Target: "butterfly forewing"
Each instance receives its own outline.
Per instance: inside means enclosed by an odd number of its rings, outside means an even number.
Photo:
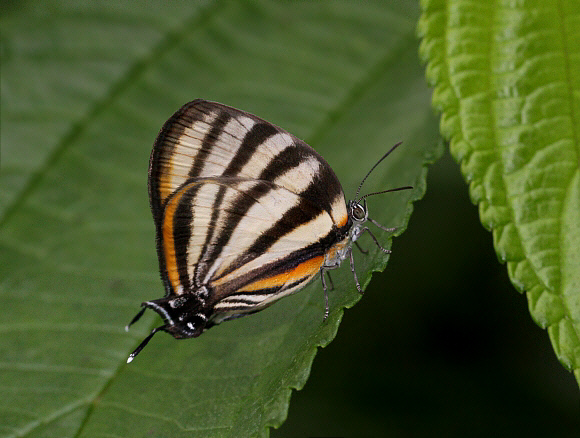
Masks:
[[[149,171],[149,184],[150,200],[155,220],[159,222],[161,211],[168,197],[190,178],[226,176],[272,181],[296,193],[302,193],[304,181],[313,182],[316,178],[325,184],[323,188],[311,189],[318,202],[321,198],[340,198],[344,204],[344,196],[339,182],[330,167],[321,156],[305,143],[280,128],[253,115],[218,103],[196,100],[185,105],[165,123],[156,141],[151,155]],[[345,210],[336,215],[347,215]]]

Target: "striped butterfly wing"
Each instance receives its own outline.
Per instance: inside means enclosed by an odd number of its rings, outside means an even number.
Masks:
[[[218,103],[196,100],[185,105],[166,122],[157,139],[150,159],[149,188],[151,206],[157,229],[157,246],[162,277],[166,288],[166,298],[145,303],[163,316],[167,325],[164,329],[177,337],[197,337],[204,329],[224,320],[260,310],[280,298],[297,290],[318,273],[327,251],[347,240],[349,221],[343,191],[337,178],[325,160],[308,145],[285,131],[253,115]],[[191,324],[186,328],[176,320],[180,318]]]
[[[298,290],[317,274],[324,261],[325,252],[340,236],[329,214],[318,205],[282,187],[268,181],[239,178],[192,178],[169,199],[163,218],[163,246],[172,294],[178,295],[208,291],[200,309],[212,325],[229,317],[258,311],[284,296]],[[222,198],[216,207],[217,196]]]
[[[326,211],[332,211],[335,222],[343,221],[346,216],[346,207],[333,211],[333,204],[344,203],[344,195],[339,181],[327,162],[308,145],[284,130],[256,116],[222,104],[198,99],[184,105],[163,126],[155,142],[150,159],[149,172],[149,196],[154,219],[158,225],[166,199],[190,178],[223,176],[256,179],[275,182],[279,185],[316,202],[325,202]],[[312,182],[305,192],[303,181]]]

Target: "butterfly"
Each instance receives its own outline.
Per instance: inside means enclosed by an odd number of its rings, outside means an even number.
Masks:
[[[354,268],[352,246],[362,234],[368,233],[381,250],[388,254],[365,223],[368,221],[389,232],[395,229],[384,227],[369,217],[366,202],[367,196],[412,188],[407,186],[359,196],[362,185],[373,169],[401,143],[394,145],[370,170],[360,184],[354,200],[346,202],[340,182],[327,162],[309,145],[282,129],[249,113],[218,103],[198,99],[184,105],[163,126],[154,144],[149,163],[148,182],[150,205],[156,229],[156,242],[161,276],[165,289],[165,297],[141,303],[142,308],[125,329],[136,322],[148,308],[162,316],[164,324],[154,329],[128,357],[130,363],[158,331],[166,331],[178,339],[197,337],[212,326],[262,310],[281,298],[296,292],[320,273],[325,299],[325,320],[329,313],[325,272],[336,268],[345,260],[349,260],[357,289],[363,293]]]

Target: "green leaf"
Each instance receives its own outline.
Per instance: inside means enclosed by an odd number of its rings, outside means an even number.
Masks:
[[[331,316],[323,323],[324,302],[319,281],[261,313],[215,327],[196,340],[181,341],[159,334],[131,365],[125,363],[127,356],[159,320],[151,311],[126,334],[124,327],[139,309],[140,302],[163,296],[155,252],[154,229],[148,205],[146,176],[150,148],[163,122],[184,103],[198,97],[219,101],[254,113],[307,140],[328,159],[351,196],[363,175],[390,146],[399,141],[405,142],[365,183],[365,192],[413,183],[415,190],[369,198],[370,214],[384,225],[405,229],[411,210],[410,202],[419,198],[425,190],[425,165],[438,155],[436,123],[429,108],[429,94],[416,54],[415,24],[419,12],[417,6],[375,3],[197,2],[192,5],[166,1],[100,3],[51,1],[5,3],[0,17],[2,66],[2,170],[0,177],[0,304],[4,310],[0,348],[0,436],[267,436],[269,426],[279,426],[285,419],[292,388],[304,386],[317,348],[334,339],[344,309],[360,300],[347,266],[332,276],[337,287],[330,296]],[[359,277],[366,286],[373,270],[383,270],[387,258],[374,248],[369,255],[356,258]],[[381,242],[388,243],[388,234],[376,232]]]
[[[422,2],[423,13],[418,27],[422,36],[421,55],[428,61],[427,76],[435,86],[432,105],[442,112],[441,131],[451,142],[451,150],[469,184],[471,199],[478,204],[482,224],[493,232],[494,245],[499,259],[506,262],[511,281],[518,290],[526,293],[532,318],[542,327],[547,329],[558,359],[580,379],[580,134],[580,2],[573,0],[514,2],[478,2],[463,0],[428,0]]]

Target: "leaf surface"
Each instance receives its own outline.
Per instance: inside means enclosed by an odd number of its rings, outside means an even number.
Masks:
[[[285,418],[292,389],[304,386],[317,348],[334,339],[343,311],[360,300],[348,268],[335,272],[330,317],[323,324],[324,302],[319,281],[261,313],[217,326],[196,340],[180,341],[158,334],[134,362],[126,366],[126,357],[159,321],[150,311],[126,334],[124,327],[139,309],[140,302],[163,296],[155,252],[153,223],[147,201],[147,165],[152,144],[163,122],[184,103],[198,97],[219,101],[257,114],[311,143],[333,166],[347,194],[353,194],[362,176],[391,145],[402,140],[405,145],[376,170],[364,191],[414,184],[414,190],[369,199],[371,216],[387,226],[405,227],[411,211],[410,201],[422,196],[425,183],[425,164],[438,156],[436,125],[428,107],[429,95],[417,57],[415,30],[418,8],[410,4],[386,7],[380,2],[352,3],[218,2],[194,3],[152,1],[138,8],[134,2],[94,3],[51,1],[39,3],[9,3],[0,17],[2,58],[2,170],[0,180],[0,304],[4,310],[0,341],[0,436],[16,436],[267,436],[269,426],[279,426]],[[374,248],[367,257],[357,257],[357,271],[363,284],[369,283],[371,271],[384,268],[387,259]],[[389,235],[377,231],[378,239],[386,243]]]
[[[511,281],[518,290],[526,293],[531,314],[535,321],[547,330],[558,359],[580,379],[580,232],[580,3],[574,0],[515,2],[480,2],[464,0],[428,0],[422,2],[423,12],[419,27],[422,37],[421,54],[428,63],[427,76],[435,86],[433,106],[442,112],[441,131],[451,142],[451,152],[461,164],[462,173],[468,182],[472,201],[478,204],[482,224],[493,232],[494,245],[499,259],[506,262]]]

